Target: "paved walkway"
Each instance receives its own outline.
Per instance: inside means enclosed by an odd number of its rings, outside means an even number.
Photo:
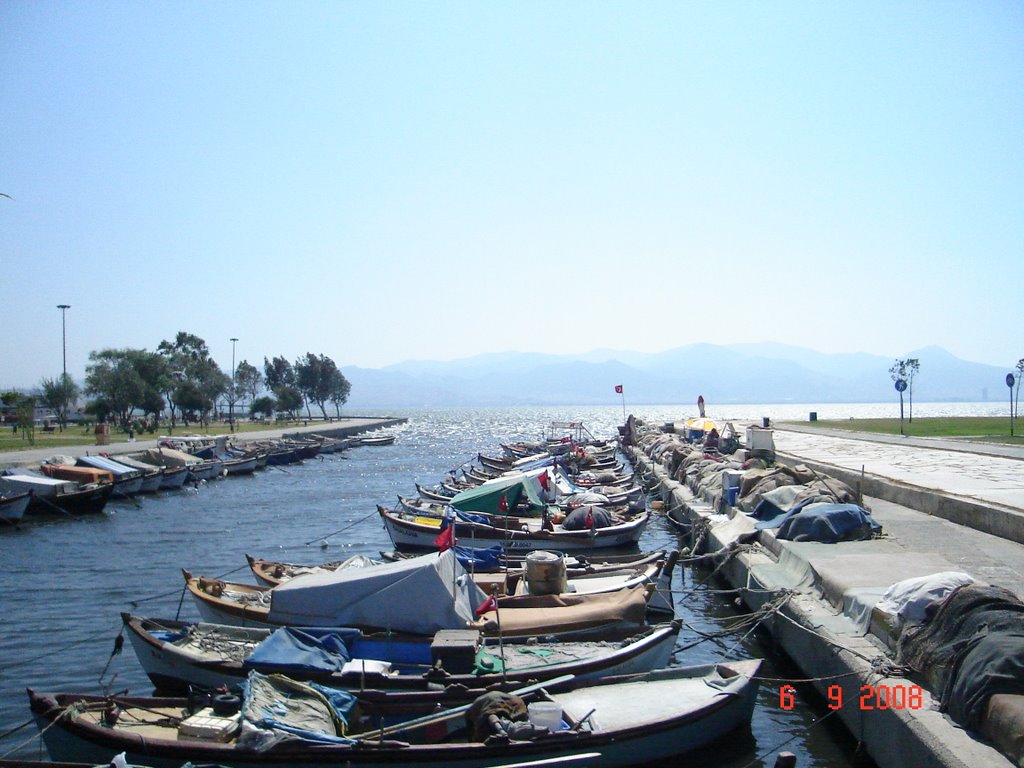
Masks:
[[[861,433],[779,424],[774,426],[774,442],[778,452],[837,466],[856,472],[862,469],[869,474],[949,495],[967,498],[1024,512],[1024,447],[943,439],[917,438]]]

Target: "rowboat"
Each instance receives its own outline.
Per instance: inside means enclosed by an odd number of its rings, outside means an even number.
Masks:
[[[115,488],[115,495],[130,496],[141,492],[145,478],[142,472],[138,470],[119,463],[103,456],[94,456],[89,455],[77,457],[76,466],[109,472],[113,475]]]
[[[276,626],[355,627],[367,632],[382,631],[432,636],[441,629],[471,629],[505,637],[525,635],[593,635],[644,625],[648,600],[655,591],[654,584],[639,584],[604,593],[510,596],[498,597],[495,606],[458,563],[450,549],[440,555],[415,558],[367,568],[350,568],[340,572],[306,574],[272,588],[195,576],[184,570],[187,591],[192,595],[202,620],[210,623],[261,627]]]
[[[281,677],[250,673],[243,698],[218,697],[211,702],[172,698],[28,691],[30,706],[51,759],[108,761],[122,751],[129,761],[175,766],[186,760],[242,768],[307,768],[344,765],[356,768],[393,768],[399,765],[461,768],[562,761],[569,763],[582,752],[594,759],[586,764],[606,768],[622,768],[666,761],[713,743],[750,722],[756,697],[759,659],[698,666],[668,668],[641,674],[580,682],[564,679],[524,686],[508,694],[460,689],[423,693],[348,691],[311,685]],[[534,723],[525,718],[531,703]]]
[[[519,560],[514,566],[507,562],[505,569],[493,567],[473,571],[471,575],[476,584],[487,594],[512,595],[547,594],[555,590],[581,595],[610,592],[638,585],[655,584],[657,588],[648,601],[648,613],[661,613],[673,618],[675,611],[672,598],[671,576],[679,554],[678,549],[668,553],[621,558],[613,562],[603,562],[596,558],[583,567],[573,567],[563,555],[556,564],[551,553],[535,553],[548,558],[535,556],[533,579],[528,561]],[[382,563],[359,555],[344,560],[310,566],[256,558],[247,554],[246,559],[253,574],[259,584],[274,587],[296,577],[312,573],[335,573],[348,568],[374,567]],[[556,582],[558,590],[551,589]],[[560,571],[556,578],[554,570]]]
[[[613,572],[656,565],[658,576],[669,575],[678,559],[679,551],[654,550],[650,552],[620,555],[609,555],[598,552],[591,556],[564,556],[567,578],[581,577],[590,574]],[[338,570],[349,567],[360,567],[378,564],[383,561],[393,562],[397,560],[423,556],[393,551],[383,553],[380,561],[357,555],[344,560],[323,562],[316,564],[299,564],[259,558],[246,554],[247,562],[258,583],[267,586],[276,586],[293,577],[309,573]],[[497,573],[517,579],[523,575],[526,565],[525,556],[529,554],[520,552],[511,554],[497,553],[492,566],[474,566],[474,573]],[[480,555],[480,550],[470,550],[471,554]],[[458,548],[455,555],[460,556],[463,552]]]
[[[551,530],[544,529],[542,518],[513,517],[491,518],[491,524],[459,517],[455,523],[457,537],[465,543],[470,541],[474,547],[502,546],[507,550],[523,550],[544,549],[565,552],[590,551],[603,548],[635,546],[649,520],[649,512],[643,511],[606,527],[569,530],[559,524],[554,524]],[[442,518],[419,515],[399,510],[390,510],[378,505],[378,512],[396,548],[436,549],[435,541],[441,532]]]
[[[248,628],[137,617],[122,612],[122,620],[139,661],[155,687],[163,693],[186,693],[189,685],[205,688],[233,687],[241,683],[251,669],[266,673],[279,672],[301,680],[314,681],[331,687],[424,690],[439,683],[486,687],[508,681],[547,680],[570,673],[580,680],[648,671],[667,665],[679,628],[679,623],[664,623],[595,641],[552,641],[544,638],[502,642],[483,639],[478,631],[443,631],[434,636],[401,638],[349,629]]]
[[[354,440],[353,447],[370,446],[382,446],[391,445],[395,443],[397,439],[397,435],[390,434],[384,435],[370,435],[355,436],[352,440]]]
[[[29,506],[32,499],[32,492],[28,491],[20,494],[10,495],[0,495],[0,520],[9,523],[16,523],[21,520]]]
[[[81,485],[74,481],[51,477],[23,468],[11,468],[4,471],[0,478],[0,488],[13,494],[32,491],[32,498],[27,511],[30,514],[44,514],[55,513],[65,515],[94,514],[102,512],[113,491],[113,483],[96,483]]]

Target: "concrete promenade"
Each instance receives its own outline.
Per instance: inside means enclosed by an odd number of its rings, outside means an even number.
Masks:
[[[866,496],[875,497],[1019,543],[1024,545],[1024,447],[946,439],[912,438],[822,429],[792,424],[774,426],[774,443],[781,460],[788,464],[796,461],[821,468],[855,488],[860,484]]]
[[[276,440],[288,437],[301,437],[313,435],[323,435],[340,438],[354,435],[377,429],[384,429],[406,422],[405,418],[381,417],[345,417],[328,422],[316,421],[306,426],[293,425],[263,430],[232,433],[225,428],[223,435],[232,436],[237,443],[264,440]],[[158,447],[158,437],[133,442],[115,443],[103,446],[83,440],[82,445],[27,449],[0,453],[0,469],[11,467],[37,465],[42,461],[54,455],[82,456],[88,454],[106,453],[112,455],[130,453]],[[181,437],[190,434],[188,428],[178,427],[176,436]]]
[[[713,499],[697,498],[642,452],[633,452],[649,489],[660,494],[675,521],[709,527],[708,551],[732,554],[719,560],[719,575],[735,587],[751,610],[767,604],[782,590],[792,592],[787,603],[764,625],[824,697],[830,686],[841,685],[846,703],[837,714],[882,768],[912,766],[1008,768],[1013,764],[983,737],[963,730],[940,712],[927,690],[921,709],[867,710],[858,705],[862,691],[911,684],[901,677],[885,677],[884,668],[896,662],[893,629],[870,609],[888,586],[901,580],[943,571],[963,571],[980,581],[1008,588],[1024,599],[1024,449],[954,441],[888,437],[778,423],[772,432],[779,463],[802,464],[864,491],[864,504],[883,527],[883,537],[869,541],[826,544],[777,540],[772,530],[755,532],[752,519],[740,513],[725,521]]]

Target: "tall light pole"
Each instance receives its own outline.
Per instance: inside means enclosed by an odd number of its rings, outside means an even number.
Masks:
[[[230,427],[232,432],[235,432],[235,427],[233,415],[233,407],[236,395],[235,380],[235,345],[239,338],[232,337],[230,340],[232,343],[232,382],[231,397],[229,401],[229,413]]]
[[[63,362],[63,373],[65,379],[67,375],[66,362],[66,310],[70,308],[70,305],[65,304],[61,304],[56,307],[62,311],[62,340]]]

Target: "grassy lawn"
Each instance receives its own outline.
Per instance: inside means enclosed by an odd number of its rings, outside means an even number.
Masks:
[[[1010,437],[1010,425],[1009,416],[1002,417],[917,417],[911,421],[903,419],[903,433],[909,436],[922,437],[955,438],[961,439],[1024,445],[1024,421],[1014,420],[1014,436]],[[868,419],[825,420],[798,422],[804,426],[896,435],[900,435],[900,418],[875,418]]]
[[[59,449],[64,447],[95,444],[94,427],[71,425],[62,433],[58,431],[46,432],[39,428],[35,429],[34,442],[22,437],[20,432],[16,434],[10,425],[3,425],[0,429],[0,452],[41,448],[50,448]],[[198,424],[190,424],[187,428],[180,424],[173,431],[173,435],[219,435],[231,433],[229,425],[223,421],[210,423],[205,429]],[[304,424],[302,420],[258,423],[246,421],[236,421],[235,434],[291,427]],[[136,435],[136,440],[152,440],[162,435],[172,434],[169,425],[162,425],[155,434],[144,433]],[[127,443],[129,438],[127,434],[111,428],[110,443]]]

